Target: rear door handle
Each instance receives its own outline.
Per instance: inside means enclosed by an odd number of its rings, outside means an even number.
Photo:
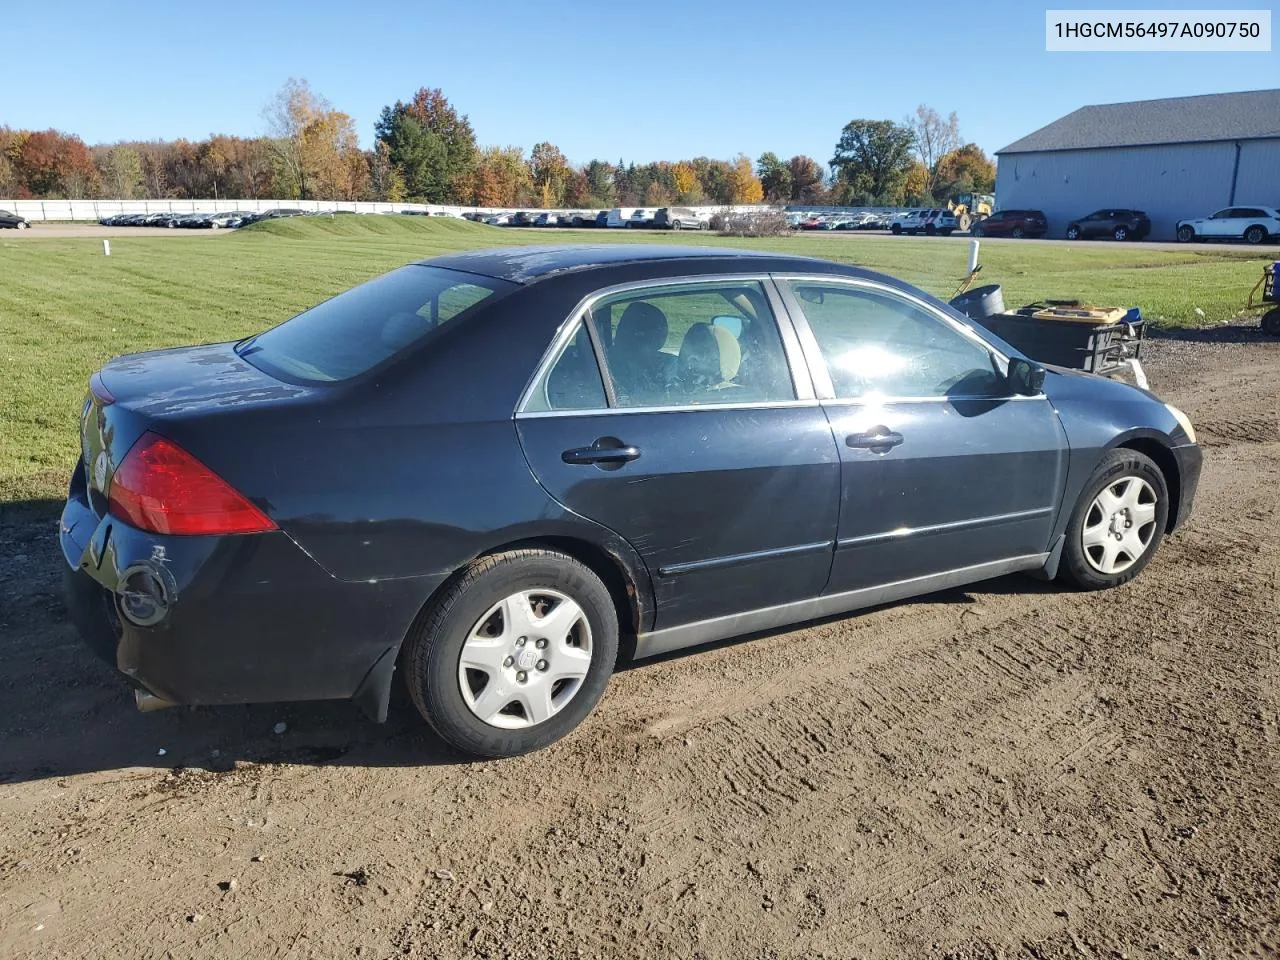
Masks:
[[[567,464],[608,464],[616,466],[638,459],[642,453],[637,447],[626,444],[614,437],[600,437],[590,446],[567,450],[562,453],[562,461]]]
[[[904,441],[903,435],[886,427],[877,425],[864,432],[851,434],[846,437],[846,443],[848,447],[867,449],[877,453],[886,453]]]

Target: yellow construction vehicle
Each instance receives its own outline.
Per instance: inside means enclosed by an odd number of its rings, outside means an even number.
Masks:
[[[971,224],[985,219],[993,213],[995,199],[993,195],[986,194],[966,193],[948,201],[948,210],[957,217],[959,231],[968,231]]]

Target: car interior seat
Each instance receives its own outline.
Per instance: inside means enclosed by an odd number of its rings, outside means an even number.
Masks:
[[[617,324],[610,353],[610,367],[619,399],[631,405],[655,405],[664,403],[677,359],[662,350],[667,339],[669,327],[667,317],[660,308],[648,302],[634,301],[626,307]]]

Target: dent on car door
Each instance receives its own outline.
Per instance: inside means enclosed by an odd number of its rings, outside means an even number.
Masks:
[[[543,487],[569,509],[606,526],[630,542],[645,561],[656,594],[655,630],[820,595],[830,570],[840,492],[840,460],[829,425],[812,392],[792,329],[778,324],[765,281],[736,279],[632,286],[602,295],[569,329],[534,382],[517,417],[517,428],[530,466]]]
[[[1046,398],[1013,396],[1005,379],[1005,361],[968,327],[907,295],[873,283],[796,279],[784,284],[802,341],[810,352],[815,381],[841,452],[843,473],[837,547],[828,592],[843,592],[970,568],[976,572],[1006,563],[1031,566],[1046,553],[1061,500],[1067,463],[1067,441],[1059,419]]]

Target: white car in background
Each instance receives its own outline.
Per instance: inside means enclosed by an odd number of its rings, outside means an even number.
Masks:
[[[922,229],[924,218],[931,212],[926,209],[914,209],[900,213],[894,217],[889,226],[890,231],[895,235],[905,233],[913,235]]]
[[[509,224],[511,219],[511,214],[496,214],[485,218],[483,222],[488,225],[501,226],[505,226]]]
[[[1271,207],[1253,206],[1237,206],[1220,210],[1209,217],[1176,221],[1176,236],[1181,243],[1200,239],[1207,240],[1239,239],[1251,244],[1260,244],[1269,239],[1280,238],[1280,210]]]
[[[632,228],[649,228],[654,226],[654,219],[657,213],[658,208],[636,208],[631,215],[628,221],[628,226]]]
[[[607,227],[612,228],[626,228],[636,208],[614,208],[609,211],[607,219]]]

